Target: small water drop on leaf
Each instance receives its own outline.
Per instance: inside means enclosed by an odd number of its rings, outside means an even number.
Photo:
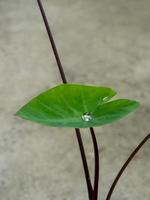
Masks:
[[[83,121],[84,121],[88,122],[92,120],[92,117],[90,113],[86,113],[82,115],[82,117]]]

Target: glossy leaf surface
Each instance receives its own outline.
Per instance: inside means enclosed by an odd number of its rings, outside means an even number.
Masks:
[[[84,128],[89,127],[100,126],[106,124],[111,123],[123,117],[134,110],[138,107],[139,103],[135,101],[125,99],[121,99],[108,102],[116,93],[115,91],[110,88],[94,86],[90,86],[74,84],[61,84],[44,92],[38,96],[34,98],[28,103],[19,110],[16,114],[17,115],[25,119],[33,121],[42,124],[50,126],[59,127],[67,127]]]

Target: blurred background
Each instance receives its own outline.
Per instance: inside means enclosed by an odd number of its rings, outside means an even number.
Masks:
[[[74,129],[68,128],[51,128],[27,121],[14,116],[14,113],[24,104],[42,91],[61,83],[61,80],[42,20],[37,4],[36,0],[0,0],[0,118],[0,200],[7,200],[83,200],[88,199],[80,155]],[[118,97],[135,99],[141,102],[141,106],[138,110],[127,117],[114,124],[101,127],[95,128],[99,146],[101,168],[99,193],[99,199],[105,200],[106,194],[116,174],[126,159],[134,148],[146,135],[150,130],[150,32],[150,0],[82,0],[42,0],[48,16],[68,81],[77,83],[92,84],[112,87],[118,91]],[[140,151],[122,177],[112,197],[112,200],[146,200],[150,199],[150,176],[149,172],[150,166],[149,155],[150,143],[148,142],[141,151]],[[89,165],[91,173],[93,174],[93,150],[90,135],[88,130],[82,128],[82,134],[86,150]]]

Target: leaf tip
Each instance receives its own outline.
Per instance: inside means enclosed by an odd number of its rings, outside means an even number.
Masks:
[[[16,116],[20,116],[21,118],[21,111],[19,110],[13,115]]]

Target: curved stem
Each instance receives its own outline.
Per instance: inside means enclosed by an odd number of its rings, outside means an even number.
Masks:
[[[41,0],[37,0],[38,5],[40,9],[42,16],[47,32],[53,51],[57,64],[61,77],[62,81],[64,84],[68,82],[67,81],[63,68],[63,67],[61,63],[57,49],[55,43],[50,27],[44,10]],[[82,140],[81,134],[79,129],[75,129],[78,142],[80,150],[82,160],[85,174],[86,181],[88,190],[89,200],[93,200],[91,198],[93,191],[90,178],[88,166],[87,164],[85,152]]]
[[[47,32],[49,38],[53,51],[55,57],[59,70],[63,83],[67,83],[67,82],[63,68],[63,67],[60,60],[59,56],[54,40],[49,24],[44,10],[41,0],[37,0],[37,2],[39,6],[43,19]]]
[[[94,130],[92,127],[90,128],[93,144],[94,148],[95,160],[95,168],[94,183],[94,189],[92,197],[92,200],[97,200],[98,198],[98,192],[99,176],[99,154],[97,142]]]
[[[90,176],[87,163],[85,155],[85,151],[83,147],[83,144],[81,136],[80,131],[77,127],[75,130],[76,130],[76,135],[77,137],[80,150],[83,164],[85,176],[86,177],[86,181],[88,190],[89,199],[92,200],[93,200],[92,198],[93,192],[93,188],[92,188]]]
[[[107,195],[106,200],[110,200],[110,199],[115,188],[121,176],[127,167],[129,163],[133,160],[134,157],[142,147],[147,141],[150,137],[150,132],[142,141],[134,150],[129,157],[120,170],[115,179]]]

